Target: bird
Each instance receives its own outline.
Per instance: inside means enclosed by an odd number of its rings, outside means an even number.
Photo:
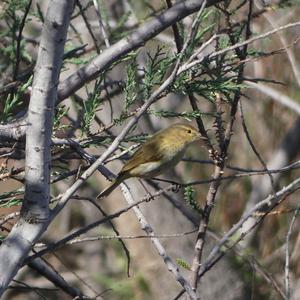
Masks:
[[[126,162],[117,176],[108,187],[101,192],[97,197],[99,199],[106,197],[121,183],[125,180],[132,177],[145,178],[152,178],[175,166],[182,158],[188,145],[197,140],[201,137],[197,129],[195,129],[192,125],[184,123],[176,123],[168,127],[157,132],[138,148],[131,158]]]

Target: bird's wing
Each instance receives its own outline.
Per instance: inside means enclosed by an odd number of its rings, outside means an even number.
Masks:
[[[124,165],[119,174],[119,175],[125,172],[127,172],[144,163],[153,162],[155,162],[161,160],[162,156],[163,156],[161,152],[158,148],[157,144],[159,144],[158,141],[148,140],[150,141],[145,142],[133,155],[129,161]]]

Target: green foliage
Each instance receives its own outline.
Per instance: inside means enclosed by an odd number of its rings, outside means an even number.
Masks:
[[[24,94],[28,88],[32,83],[32,75],[24,84],[18,87],[17,91],[13,94],[8,94],[7,98],[6,99],[4,107],[3,112],[0,116],[0,123],[3,123],[9,121],[9,120],[12,115],[14,110],[21,105],[23,101],[22,99]]]
[[[6,68],[11,65],[15,69],[15,63],[18,55],[20,59],[25,58],[26,62],[27,60],[31,61],[31,57],[26,51],[24,46],[26,42],[20,41],[20,49],[19,56],[17,52],[17,46],[19,33],[22,26],[22,20],[24,16],[25,11],[29,3],[29,0],[13,0],[9,1],[3,1],[3,10],[0,17],[6,24],[5,30],[1,31],[0,38],[6,38],[4,44],[6,47],[0,46],[0,57],[5,57],[9,59],[1,59],[1,65],[0,70]],[[31,19],[27,16],[25,23],[26,23]],[[28,14],[31,15],[31,12]]]
[[[217,68],[213,69],[209,69],[210,65],[207,65],[206,62],[203,62],[203,68],[205,71],[198,67],[197,68],[193,68],[177,76],[175,81],[171,89],[172,92],[179,92],[185,95],[189,95],[193,93],[197,94],[201,96],[205,99],[213,103],[215,102],[215,94],[219,93],[224,95],[227,102],[231,102],[231,95],[242,87],[235,83],[236,79],[236,75],[235,73],[228,75],[228,70]],[[204,77],[202,72],[206,72],[207,75]],[[232,68],[231,71],[235,71]]]
[[[3,3],[5,10],[3,10],[3,14],[1,14],[1,17],[5,17],[10,16],[14,13],[18,11],[23,11],[25,10],[27,6],[29,1],[27,0],[3,0],[4,4]],[[20,18],[17,19],[20,20]]]
[[[230,44],[230,39],[229,39],[228,35],[221,35],[219,39],[218,38],[218,42],[220,49],[223,49],[229,46]]]
[[[94,56],[92,57],[75,57],[69,58],[64,61],[64,63],[69,63],[74,65],[78,65],[78,66],[86,64],[90,62],[94,57]]]
[[[136,278],[137,285],[141,291],[142,291],[144,295],[148,294],[149,296],[151,293],[150,286],[144,277],[140,275],[137,275]]]
[[[214,10],[209,10],[204,13],[202,13],[199,17],[199,22],[208,25],[203,25],[203,28],[199,28],[194,37],[191,41],[190,45],[187,47],[185,55],[185,58],[189,58],[193,53],[196,47],[199,47],[197,46],[201,45],[201,41],[207,33],[211,32],[215,27],[215,22],[213,22],[209,21],[209,17],[213,14]]]
[[[184,198],[186,202],[190,205],[192,209],[201,214],[202,213],[202,209],[199,206],[195,198],[195,192],[193,187],[191,186],[186,186],[184,190]]]
[[[153,110],[148,110],[148,113],[160,118],[182,118],[188,121],[192,121],[190,120],[200,117],[198,116],[203,116],[208,115],[206,116],[210,116],[212,115],[208,113],[204,113],[198,110],[196,111],[187,112],[183,111],[179,113],[170,111],[160,110],[155,111]]]
[[[116,280],[116,278],[109,276],[102,275],[98,275],[97,278],[98,281],[104,288],[113,290],[110,293],[114,295],[114,299],[130,300],[141,299],[135,296],[140,293],[136,292],[139,291],[141,292],[145,300],[149,298],[151,294],[149,285],[145,279],[140,275],[135,276],[129,279],[121,280]]]
[[[118,297],[119,299],[130,300],[128,299],[133,299],[134,295],[134,290],[132,286],[128,280],[116,280],[114,277],[102,275],[98,275],[97,277],[97,281],[107,289],[111,289],[114,295]]]
[[[23,201],[15,197],[18,195],[23,195],[23,191],[18,190],[14,190],[16,191],[5,192],[1,194],[0,195],[0,208],[8,208],[14,206],[19,206],[22,202]]]
[[[14,206],[18,206],[21,205],[22,201],[21,200],[16,198],[13,198],[8,201],[4,203],[1,203],[0,201],[0,208],[9,208]]]
[[[296,6],[300,5],[300,0],[281,0],[281,2],[280,0],[278,4],[277,4],[279,8],[284,8]]]
[[[122,125],[124,121],[128,118],[128,114],[124,112],[121,112],[120,116],[115,118],[114,119],[113,121],[114,125],[118,125],[118,126]]]
[[[141,135],[136,135],[128,137],[124,140],[127,142],[140,143],[144,143],[148,138],[149,136],[146,134],[139,134]],[[126,148],[128,147],[124,148],[124,151]]]
[[[55,114],[53,124],[53,136],[57,131],[62,130],[63,130],[69,127],[68,125],[64,125],[62,122],[63,117],[65,117],[68,115],[69,109],[69,108],[64,105],[60,106],[57,106],[55,112]]]
[[[137,99],[138,91],[137,72],[137,68],[136,55],[132,55],[132,58],[128,63],[126,70],[127,72],[125,88],[124,87],[125,101],[124,108],[126,112],[127,112],[130,107]]]
[[[187,270],[191,270],[191,266],[184,260],[180,258],[177,258],[176,260],[177,264]]]
[[[135,272],[132,277],[124,279],[124,271],[127,267],[127,260],[124,255],[124,250],[120,243],[116,238],[112,241],[103,241],[107,246],[110,253],[114,258],[113,270],[113,274],[104,275],[103,272],[99,272],[95,277],[96,281],[105,289],[111,289],[109,298],[127,300],[141,299],[135,296],[138,294],[142,294],[144,298],[142,299],[148,299],[151,294],[150,286],[146,280],[142,275]],[[106,236],[106,235],[110,236],[114,234],[112,231],[113,230],[102,228],[99,233],[101,235]]]
[[[82,133],[90,134],[90,127],[95,116],[96,112],[101,104],[100,94],[101,90],[101,80],[97,80],[95,83],[95,86],[92,93],[91,93],[86,101],[83,101],[83,111],[82,124],[82,128],[81,126]]]
[[[64,58],[63,63],[64,65],[69,64],[78,65],[76,66],[84,65],[88,63],[93,59],[97,56],[96,55],[95,53],[91,53],[84,56],[77,57],[76,55],[74,56],[73,57],[72,52],[74,52],[74,50],[78,49],[78,44],[75,43],[71,41],[67,41],[64,48]]]
[[[161,85],[164,78],[169,68],[171,67],[175,60],[175,56],[171,55],[165,52],[163,47],[158,46],[153,56],[149,54],[148,55],[147,63],[144,71],[145,73],[144,77],[142,81],[142,92],[144,99],[149,98],[154,86]]]

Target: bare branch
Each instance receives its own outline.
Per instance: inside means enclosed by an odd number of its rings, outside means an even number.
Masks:
[[[189,296],[191,300],[199,300],[199,299],[189,283],[181,274],[178,267],[172,260],[170,256],[169,256],[157,237],[155,237],[155,234],[151,226],[147,221],[140,209],[134,205],[133,210],[141,226],[142,230],[144,230],[151,239],[154,246],[166,265],[169,271],[172,272],[175,278],[182,286],[185,290]],[[126,184],[121,183],[121,188],[124,196],[126,200],[129,205],[135,202]]]
[[[261,83],[257,83],[248,81],[246,81],[249,86],[254,88],[263,94],[271,98],[276,102],[277,102],[290,109],[299,115],[300,115],[300,106],[297,102],[297,101],[272,88],[271,87]]]
[[[214,206],[217,193],[221,182],[220,180],[222,177],[224,172],[225,162],[228,152],[228,148],[230,144],[233,127],[240,99],[241,93],[240,89],[238,89],[233,96],[230,112],[229,120],[224,134],[224,138],[220,146],[220,150],[217,156],[217,164],[215,167],[212,177],[215,181],[211,183],[208,190],[201,220],[199,226],[197,238],[195,245],[194,254],[191,270],[192,270],[191,279],[192,285],[195,291],[197,288],[199,279],[198,274],[201,267],[201,261],[205,242],[206,234],[209,222],[211,212]],[[239,46],[242,48],[233,48],[239,60],[244,60],[247,55],[247,50],[248,42]],[[250,40],[249,38],[251,34],[250,28],[250,24],[252,13],[252,0],[249,1],[248,18],[245,33],[245,40]],[[238,69],[237,79],[236,82],[239,86],[243,81],[244,66],[242,63]],[[240,43],[236,43],[236,38],[231,31],[229,37],[232,45],[235,46]],[[226,19],[229,28],[231,29],[230,21]],[[220,52],[220,49],[213,54]],[[232,48],[230,46],[226,49]]]
[[[286,298],[287,300],[291,299],[290,280],[290,267],[289,269],[290,262],[290,258],[289,245],[293,227],[294,224],[298,215],[300,208],[300,206],[298,206],[294,213],[293,217],[290,223],[290,224],[286,238],[285,261],[285,290]]]
[[[59,84],[57,100],[62,101],[71,95],[89,81],[95,78],[107,69],[110,65],[130,52],[141,46],[147,41],[161,32],[171,25],[196,11],[202,6],[204,0],[186,0],[178,3],[171,8],[163,12],[158,16],[147,22],[137,30],[127,37],[121,40],[107,49],[103,51],[100,55],[95,58],[88,64],[78,70],[73,74]],[[13,130],[14,132],[15,123],[12,123],[10,128],[5,125],[0,125],[0,138],[2,132],[6,136],[16,136],[9,131]],[[17,137],[25,135],[27,127],[20,127]],[[222,0],[211,0],[207,2],[207,7],[219,2]]]
[[[203,3],[203,0],[188,0],[186,1],[179,2],[171,8],[165,11],[153,19],[147,22],[136,31],[127,37],[121,40],[104,51],[87,65],[81,68],[62,82],[59,84],[58,93],[58,100],[63,100],[72,94],[87,82],[97,77],[101,73],[106,70],[111,63],[116,61],[125,55],[139,47],[147,41],[174,23],[182,19],[188,15],[199,10]],[[221,1],[215,0],[207,1],[207,7]]]
[[[25,260],[24,264],[26,264],[32,261],[37,258],[42,256],[47,253],[51,251],[53,251],[63,246],[68,242],[81,235],[96,227],[122,215],[122,214],[127,212],[135,206],[145,202],[151,201],[155,199],[157,197],[163,194],[164,192],[172,190],[172,186],[170,186],[166,188],[157,192],[152,195],[148,195],[139,200],[134,202],[126,207],[118,211],[92,223],[80,229],[79,229],[60,240],[54,243],[49,244],[45,249],[41,250],[38,252],[29,257]]]
[[[65,281],[63,277],[59,275],[57,271],[55,270],[48,264],[44,261],[39,258],[35,260],[28,264],[28,266],[46,278],[50,281],[56,286],[60,288],[65,292],[74,298],[77,297],[81,297],[84,295],[78,289],[71,286]]]
[[[225,245],[230,239],[235,234],[244,226],[248,219],[252,217],[263,208],[267,208],[271,210],[283,200],[287,196],[296,191],[300,188],[300,178],[293,181],[288,185],[284,187],[280,190],[274,194],[269,196],[263,200],[258,203],[241,217],[241,219],[229,230],[212,250],[203,264],[201,268],[201,274],[203,275],[211,266],[211,265],[221,253],[223,253],[221,249],[223,245]],[[242,231],[242,233],[239,233],[239,236],[235,237],[235,241],[234,244],[238,243],[247,233],[260,223],[261,219],[267,214],[267,210],[265,210],[265,214],[262,216],[256,216],[256,222],[252,226],[252,227],[248,229],[248,232]]]

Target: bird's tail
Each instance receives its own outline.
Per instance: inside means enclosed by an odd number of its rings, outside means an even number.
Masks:
[[[118,178],[116,178],[109,186],[100,193],[97,197],[99,199],[106,197],[123,181]]]

